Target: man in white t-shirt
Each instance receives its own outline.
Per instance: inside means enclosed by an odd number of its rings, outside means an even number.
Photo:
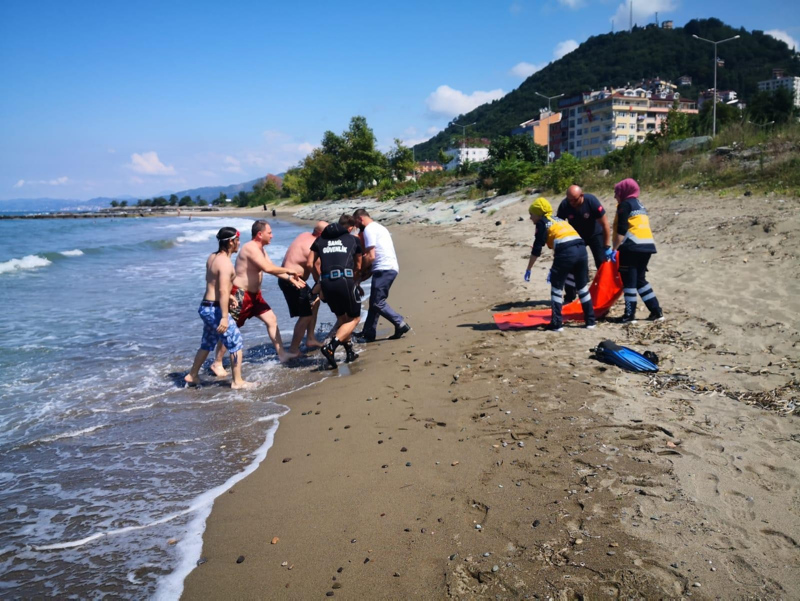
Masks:
[[[364,269],[371,271],[372,279],[368,314],[362,330],[358,337],[365,342],[375,341],[378,320],[381,315],[394,325],[396,331],[388,339],[398,339],[411,329],[402,316],[392,309],[387,300],[390,289],[399,271],[399,267],[391,235],[385,227],[372,220],[365,209],[357,209],[353,215],[357,226],[363,231],[365,255],[363,263]]]

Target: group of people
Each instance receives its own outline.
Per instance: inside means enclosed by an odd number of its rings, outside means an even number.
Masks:
[[[640,189],[636,181],[629,178],[617,183],[613,193],[618,204],[612,232],[604,207],[594,195],[585,194],[578,185],[570,186],[555,215],[549,201],[541,196],[529,206],[530,219],[535,224],[535,235],[531,253],[524,276],[525,281],[530,281],[531,269],[540,256],[545,245],[554,251],[553,263],[547,277],[551,287],[552,318],[546,329],[554,331],[563,331],[562,306],[578,297],[583,308],[585,327],[591,329],[597,326],[589,285],[587,246],[591,250],[596,268],[604,262],[617,260],[622,281],[625,304],[624,314],[617,321],[621,323],[636,322],[637,294],[641,298],[650,312],[648,320],[655,321],[663,320],[663,312],[654,291],[646,278],[647,267],[651,256],[656,250],[647,212],[639,199]]]
[[[378,319],[383,315],[395,328],[389,339],[399,339],[411,329],[403,317],[388,304],[389,291],[400,270],[391,235],[385,227],[371,219],[367,210],[359,209],[353,215],[343,214],[335,224],[318,221],[312,232],[301,232],[289,246],[280,267],[273,263],[265,251],[273,236],[271,226],[264,220],[256,220],[251,227],[251,240],[240,247],[240,232],[230,227],[222,227],[217,234],[218,248],[206,261],[206,290],[198,312],[204,325],[201,343],[190,372],[184,377],[187,384],[196,385],[200,383],[199,371],[211,352],[216,352],[209,369],[218,377],[228,376],[222,362],[226,351],[230,354],[233,389],[246,389],[257,385],[242,379],[243,339],[239,328],[253,316],[263,322],[280,361],[284,363],[300,355],[303,337],[308,350],[319,349],[331,367],[337,368],[336,351],[340,346],[344,349],[346,363],[358,359],[351,339],[366,343],[376,341]],[[291,316],[297,319],[289,348],[284,348],[276,315],[261,293],[263,273],[276,276]],[[329,340],[321,343],[315,335],[318,308],[321,301],[326,303],[337,318]],[[360,333],[353,332],[360,321],[363,290],[360,283],[372,278],[367,318]],[[359,229],[359,235],[352,235],[355,228]],[[238,252],[234,266],[232,258]]]

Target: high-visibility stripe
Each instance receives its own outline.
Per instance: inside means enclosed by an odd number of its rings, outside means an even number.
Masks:
[[[634,288],[624,288],[623,291],[626,295],[631,294],[636,295],[638,291]]]
[[[585,286],[579,290],[579,293],[588,293],[589,291],[589,286],[587,285]]]
[[[651,287],[650,284],[648,284],[643,287],[638,289],[638,293],[642,295],[646,294],[647,292],[651,291]]]
[[[581,239],[579,235],[574,235],[576,236],[567,236],[560,238],[558,238],[554,239],[553,244],[554,244],[554,248],[563,243],[576,240],[580,240]]]
[[[645,301],[647,301],[651,299],[656,297],[656,296],[655,292],[651,291],[650,293],[642,296],[642,300]]]

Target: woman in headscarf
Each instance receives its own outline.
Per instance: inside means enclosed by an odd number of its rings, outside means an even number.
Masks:
[[[569,274],[573,275],[584,314],[585,326],[590,329],[595,327],[596,323],[589,287],[588,270],[588,257],[584,241],[567,221],[552,216],[553,211],[549,202],[541,196],[529,206],[530,219],[535,224],[535,236],[531,254],[525,274],[525,281],[530,281],[531,268],[539,257],[545,244],[554,251],[553,265],[548,280],[551,285],[551,303],[552,311],[551,322],[546,328],[553,331],[562,331],[563,327],[562,317],[563,291],[566,279]]]
[[[625,313],[618,321],[622,323],[636,323],[637,293],[650,311],[649,321],[663,321],[663,313],[653,289],[646,279],[647,266],[651,256],[657,252],[646,209],[639,200],[640,188],[635,179],[627,178],[616,184],[614,190],[618,205],[614,229],[614,248],[619,251],[619,271],[623,282],[625,306]]]

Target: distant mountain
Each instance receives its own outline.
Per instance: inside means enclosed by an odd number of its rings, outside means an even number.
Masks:
[[[210,201],[219,197],[220,193],[224,193],[228,198],[232,198],[242,191],[251,192],[256,184],[263,182],[264,178],[258,178],[244,183],[222,186],[212,186],[197,188],[175,192],[178,197],[190,196],[194,201],[198,196],[205,200]]]
[[[676,83],[679,76],[688,75],[693,78],[694,87],[678,89],[683,96],[696,99],[700,90],[713,87],[713,48],[711,44],[693,38],[692,34],[717,41],[740,34],[740,39],[719,46],[719,57],[725,60],[724,68],[718,69],[718,89],[723,90],[734,89],[745,102],[757,92],[757,82],[771,77],[773,67],[784,69],[787,75],[800,75],[800,58],[784,43],[760,31],[749,32],[743,28],[737,30],[714,18],[689,21],[683,28],[663,29],[652,25],[627,31],[593,36],[573,51],[532,75],[517,88],[502,98],[480,106],[465,115],[458,116],[447,128],[429,140],[414,147],[417,160],[436,159],[439,149],[445,149],[461,130],[452,123],[477,123],[466,131],[468,136],[493,138],[509,134],[518,124],[537,116],[546,103],[536,92],[546,95],[564,94],[566,98],[606,86],[617,87],[655,77],[667,79]]]

